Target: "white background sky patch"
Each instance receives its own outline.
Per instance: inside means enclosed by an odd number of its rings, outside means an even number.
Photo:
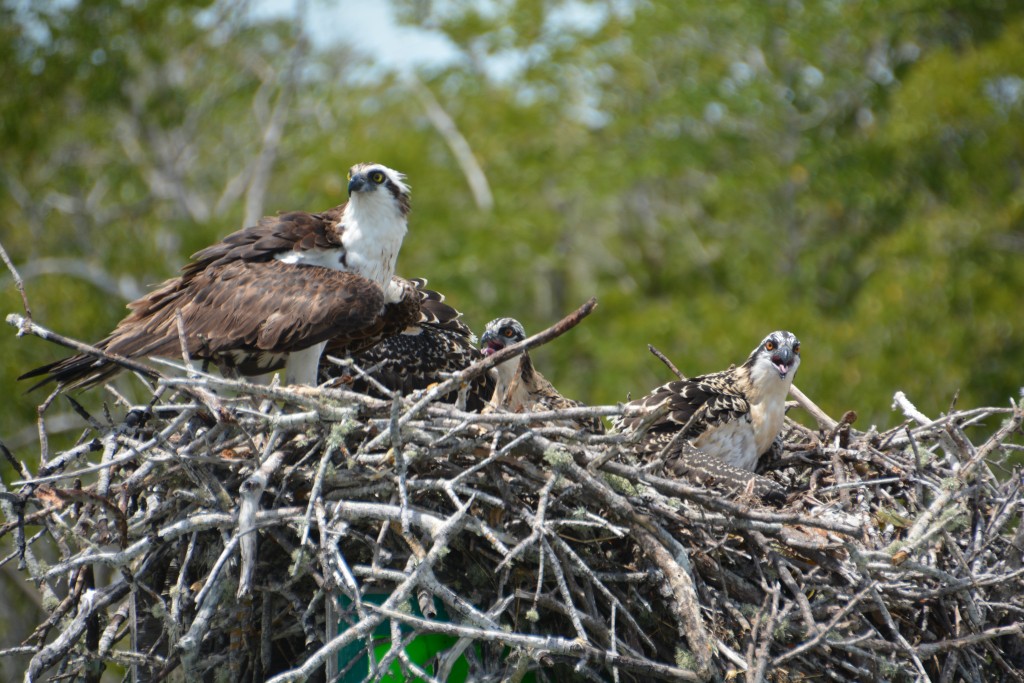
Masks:
[[[250,14],[256,19],[295,17],[299,6],[303,6],[305,30],[316,45],[323,47],[341,43],[349,46],[365,54],[372,54],[379,65],[398,71],[406,71],[415,66],[442,65],[457,58],[457,50],[445,36],[437,31],[401,25],[395,22],[391,0],[342,0],[337,2],[289,0],[254,0]]]

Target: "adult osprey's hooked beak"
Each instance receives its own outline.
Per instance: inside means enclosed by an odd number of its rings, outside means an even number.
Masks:
[[[365,173],[361,172],[351,176],[348,185],[348,193],[350,196],[355,192],[363,191],[369,184],[368,178],[367,178]]]

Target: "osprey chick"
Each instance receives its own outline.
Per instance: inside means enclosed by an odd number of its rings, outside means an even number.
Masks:
[[[527,351],[496,366],[497,380],[490,402],[493,407],[502,408],[511,412],[533,412],[554,410],[584,406],[580,402],[563,397],[543,375],[535,369]],[[524,340],[526,336],[522,323],[513,318],[497,318],[488,323],[480,340],[481,350],[486,357],[510,345]],[[599,417],[589,420],[585,419],[572,426],[594,433],[604,433],[604,426]]]
[[[777,331],[767,336],[753,351],[743,364],[725,371],[667,383],[627,405],[653,410],[667,403],[669,412],[650,426],[642,446],[647,454],[656,454],[670,442],[680,430],[690,424],[684,436],[698,449],[734,467],[753,472],[760,456],[768,450],[782,429],[785,410],[785,399],[800,363],[800,342],[791,332]],[[644,417],[619,418],[615,425],[624,432],[634,431],[642,427]]]
[[[265,218],[194,254],[180,275],[127,306],[131,311],[97,347],[110,353],[130,358],[157,356],[177,357],[181,350],[176,319],[181,316],[189,355],[250,376],[285,367],[287,384],[315,384],[320,356],[327,340],[340,336],[355,340],[378,332],[387,305],[418,297],[410,284],[392,280],[398,253],[407,230],[411,194],[402,174],[377,163],[362,163],[350,168],[347,203],[320,213],[291,212]],[[119,372],[120,366],[84,353],[29,371],[19,379],[46,376],[35,388],[54,380],[63,388],[89,387]]]
[[[372,394],[378,393],[370,382],[351,376],[351,371],[343,366],[329,362],[327,356],[343,356],[350,352],[356,364],[389,390],[407,393],[426,388],[445,379],[447,375],[463,370],[483,356],[476,346],[476,337],[462,319],[462,313],[447,303],[443,294],[426,288],[427,280],[418,278],[410,281],[415,287],[419,303],[418,316],[415,320],[383,331],[383,339],[363,351],[354,350],[334,339],[328,342],[320,370],[321,381],[337,379],[350,384],[354,390]],[[473,411],[480,411],[493,392],[494,378],[487,374],[482,374],[470,382],[465,409]],[[458,400],[458,391],[441,399],[453,403]]]

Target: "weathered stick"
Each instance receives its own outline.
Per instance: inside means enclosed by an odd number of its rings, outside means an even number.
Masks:
[[[812,401],[794,384],[790,386],[789,392],[800,406],[813,417],[815,418],[818,423],[819,429],[828,432],[834,430],[839,423],[828,415]]]
[[[32,315],[28,300],[24,283],[18,271],[14,265],[1,241],[0,243],[0,256],[11,274],[13,279],[22,299],[25,315],[24,322],[31,322]],[[19,331],[19,335],[25,333]]]
[[[161,377],[159,373],[147,365],[133,359],[109,353],[101,349],[64,336],[47,329],[18,314],[11,313],[7,315],[6,322],[19,329],[19,335],[30,334],[73,350],[79,353],[93,356],[155,380]]]
[[[260,499],[270,479],[285,460],[285,452],[278,450],[270,454],[253,474],[243,482],[239,490],[240,498],[238,524],[238,533],[240,544],[241,567],[236,597],[242,598],[250,596],[253,576],[256,567],[257,553],[256,515]],[[274,444],[277,440],[272,436],[269,443]]]
[[[685,380],[686,376],[682,373],[672,361],[659,350],[651,344],[648,344],[648,350],[666,365],[673,374],[680,380]]]

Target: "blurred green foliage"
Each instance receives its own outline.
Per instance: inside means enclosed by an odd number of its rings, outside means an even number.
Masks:
[[[944,411],[959,390],[961,404],[1005,404],[1022,386],[1024,259],[1024,5],[991,0],[887,3],[581,0],[397,1],[402,20],[442,31],[459,50],[459,60],[411,76],[392,74],[343,48],[313,49],[290,21],[251,23],[235,2],[80,2],[0,4],[0,47],[6,79],[0,97],[0,240],[24,274],[35,320],[78,340],[98,340],[124,315],[124,303],[175,272],[191,253],[243,225],[249,212],[326,208],[344,201],[345,172],[356,161],[377,160],[407,173],[414,190],[412,226],[398,267],[403,275],[428,277],[479,331],[493,316],[514,315],[535,332],[595,294],[601,306],[583,326],[538,352],[538,365],[566,394],[593,403],[611,403],[644,392],[670,375],[645,347],[653,343],[691,375],[740,361],[769,330],[788,327],[801,337],[805,356],[798,384],[831,414],[857,408],[861,427],[898,420],[888,412],[893,390],[902,389],[929,415]],[[17,339],[11,327],[0,338],[0,437],[24,458],[34,450],[36,394],[26,396],[14,377],[63,353],[40,339]],[[429,115],[419,85],[425,86],[466,140],[494,195],[493,209],[479,207],[462,166]],[[20,298],[5,273],[0,298],[4,312],[21,311]],[[93,411],[107,395],[95,390],[80,398]],[[269,161],[269,181],[261,185],[260,168]]]

